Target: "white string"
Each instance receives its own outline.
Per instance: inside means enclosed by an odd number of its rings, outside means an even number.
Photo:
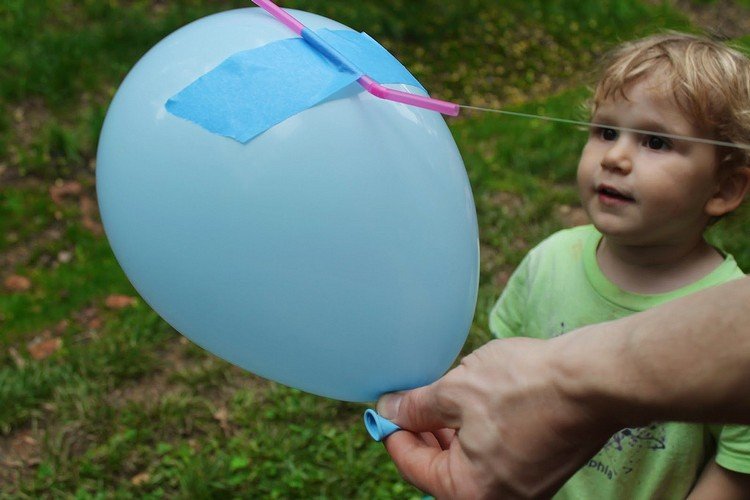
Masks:
[[[689,141],[720,146],[750,150],[750,144],[745,144],[720,141],[696,137],[687,136],[623,127],[604,124],[539,115],[496,109],[479,107],[466,105],[459,105],[461,108],[485,112],[490,112],[525,118],[536,119],[567,124],[591,127],[598,127],[634,133],[653,135],[672,139]]]

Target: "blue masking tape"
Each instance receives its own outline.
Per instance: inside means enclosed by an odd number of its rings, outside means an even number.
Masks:
[[[323,29],[316,32],[319,37],[332,46],[349,61],[351,65],[335,64],[301,38],[286,39],[232,55],[215,68],[202,76],[167,101],[166,108],[170,113],[195,123],[209,131],[245,143],[278,123],[323,101],[359,78],[358,68],[380,83],[404,83],[422,88],[413,76],[385,49],[366,34],[343,30],[332,31]]]
[[[330,61],[335,64],[345,72],[361,75],[365,74],[345,57],[321,36],[314,31],[304,27],[301,32],[301,37],[316,50]]]
[[[336,49],[354,66],[379,83],[401,83],[414,86],[426,92],[422,86],[400,62],[375,40],[365,33],[346,30],[330,30],[325,29],[316,31],[317,35]]]
[[[401,429],[401,428],[389,420],[381,416],[376,411],[369,409],[364,412],[364,421],[366,429],[372,438],[376,441],[381,441],[395,432]]]

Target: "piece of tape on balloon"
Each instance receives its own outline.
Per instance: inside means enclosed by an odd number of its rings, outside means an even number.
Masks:
[[[263,46],[233,54],[212,70],[200,77],[167,101],[166,108],[172,114],[195,123],[209,131],[245,143],[268,129],[292,116],[320,103],[354,82],[362,75],[332,62],[301,38],[292,38],[273,42]],[[404,83],[425,90],[401,63],[376,41],[366,34],[347,30],[331,30],[323,29],[315,32],[364,73],[380,83]]]
[[[374,441],[381,441],[395,432],[401,429],[400,427],[389,420],[381,416],[376,411],[369,409],[364,412],[364,421],[366,429]]]

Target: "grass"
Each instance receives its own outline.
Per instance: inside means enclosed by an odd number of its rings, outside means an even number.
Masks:
[[[0,492],[12,498],[309,497],[421,498],[421,493],[402,481],[381,446],[370,442],[361,425],[362,405],[333,402],[268,382],[233,367],[183,340],[141,300],[117,306],[106,300],[113,295],[136,296],[97,227],[94,186],[96,142],[107,105],[126,72],[147,49],[171,31],[198,17],[248,4],[243,1],[6,0],[0,7],[0,194],[0,280],[14,274],[29,279],[29,288],[15,291],[0,287]],[[468,0],[464,2],[406,1],[289,0],[283,6],[316,12],[368,33],[392,50],[434,95],[480,106],[507,107],[525,112],[579,118],[591,67],[598,56],[618,42],[661,29],[697,29],[670,4],[640,1],[516,1]],[[573,183],[577,156],[586,134],[568,125],[468,112],[449,122],[469,173],[479,216],[482,250],[480,296],[466,351],[487,341],[487,313],[513,268],[532,245],[569,222],[578,205]],[[750,268],[750,229],[746,211],[718,223],[710,237],[736,255],[742,267]],[[64,196],[53,197],[50,192],[75,182],[80,188]],[[33,347],[59,341],[55,348],[36,359]]]

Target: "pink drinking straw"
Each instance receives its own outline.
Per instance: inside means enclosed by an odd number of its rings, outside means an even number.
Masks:
[[[292,30],[335,63],[341,65],[362,76],[357,81],[365,90],[376,97],[419,107],[451,116],[458,116],[460,108],[458,104],[423,96],[408,93],[385,87],[360,71],[338,51],[288,13],[269,0],[251,0],[256,4]]]

